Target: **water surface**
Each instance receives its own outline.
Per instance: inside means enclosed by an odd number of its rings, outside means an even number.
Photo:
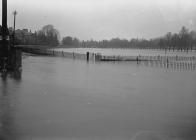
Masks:
[[[194,50],[185,51],[175,50],[167,50],[153,49],[120,49],[104,48],[106,49],[100,48],[56,48],[58,49],[53,49],[55,50],[67,52],[74,52],[82,54],[86,54],[86,52],[95,53],[99,53],[103,55],[110,56],[114,55],[119,56],[117,55],[124,56],[139,56],[137,55],[146,56],[159,56],[157,55],[164,56],[191,56],[189,57],[195,56],[196,58],[196,51]]]
[[[164,67],[157,65],[138,64],[134,62],[124,62],[116,63],[112,62],[106,63],[98,63],[54,57],[25,56],[23,59],[23,70],[21,76],[17,73],[5,76],[0,78],[0,139],[5,140],[196,140],[196,134],[196,72],[192,69],[176,69]]]

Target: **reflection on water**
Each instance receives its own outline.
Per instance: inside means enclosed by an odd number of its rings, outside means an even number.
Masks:
[[[167,69],[173,71],[195,71],[196,69],[196,62],[186,62],[176,61],[172,62],[162,61],[140,61],[136,62],[138,61],[133,62],[127,61],[114,61],[110,62],[106,61],[107,62],[102,61],[101,63],[116,64],[123,64],[128,65],[133,64],[137,64],[137,66],[141,66],[155,68],[155,69],[158,68]],[[101,62],[96,62],[99,63]]]
[[[15,80],[16,81],[20,81],[21,80],[22,72],[21,70],[15,70],[17,71],[7,72],[1,73],[2,80],[5,81],[6,81],[6,80],[8,77]]]
[[[18,73],[7,74],[2,76],[0,82],[0,139],[5,140],[100,140],[106,140],[110,139],[115,140],[187,140],[196,140],[196,130],[196,82],[195,63],[193,66],[184,64],[159,63],[154,61],[148,62],[118,62],[88,62],[61,58],[28,56],[23,59],[23,67],[22,76]]]
[[[18,91],[16,90],[10,90],[10,88],[13,89],[11,88],[15,89],[14,87],[18,84],[19,84],[21,77],[21,71],[13,71],[15,72],[7,73],[1,73],[0,84],[0,140],[16,140],[17,138],[15,134],[17,127],[16,129],[15,122],[15,116],[14,114],[16,105],[15,103],[16,101],[13,94],[16,94],[14,93]],[[10,83],[10,79],[14,80],[14,83]],[[11,85],[13,84],[13,86]]]
[[[174,71],[192,71],[196,70],[196,63],[192,62],[170,62],[166,63],[168,62],[153,61],[141,61],[143,62],[138,62],[139,65],[143,65],[149,67],[155,68],[155,67],[167,69]]]

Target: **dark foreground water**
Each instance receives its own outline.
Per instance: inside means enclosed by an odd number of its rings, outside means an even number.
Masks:
[[[27,56],[23,59],[23,69],[21,77],[17,73],[5,76],[0,78],[0,139],[3,140],[196,140],[196,71],[192,69],[181,69],[181,66],[174,69],[152,64],[146,65],[133,62],[119,63],[97,63],[91,62],[87,63],[84,61],[61,58],[49,57]]]

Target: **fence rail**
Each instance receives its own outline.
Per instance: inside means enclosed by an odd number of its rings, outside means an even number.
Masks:
[[[89,59],[89,60],[104,61],[196,61],[196,56],[181,56],[175,55],[177,56],[163,56],[159,55],[155,56],[146,56],[148,55],[142,56],[141,55],[135,56],[109,56],[103,55],[99,53],[93,53],[83,54],[72,52],[68,52],[53,50],[48,49],[30,48],[22,48],[22,50],[23,52],[35,54],[40,55],[57,56],[65,57],[69,58],[80,59],[87,59],[87,54]]]
[[[91,53],[87,52],[86,54],[82,54],[73,52],[68,52],[60,51],[49,49],[30,48],[21,48],[23,52],[39,55],[54,56],[58,57],[62,57],[74,59],[78,59],[90,61],[118,61],[135,61],[140,64],[143,63],[151,65],[158,65],[166,67],[180,68],[182,67],[186,69],[187,68],[195,69],[196,65],[196,56],[177,56],[179,55],[173,56],[163,56],[159,55],[155,56],[140,56],[142,55],[134,56],[109,56],[103,55],[99,53]]]

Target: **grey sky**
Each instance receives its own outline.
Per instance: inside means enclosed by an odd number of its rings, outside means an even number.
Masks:
[[[164,34],[169,31],[174,32],[178,32],[180,28],[184,25],[191,30],[196,30],[196,0],[8,0],[8,25],[11,26],[13,25],[13,17],[12,13],[15,9],[18,11],[17,20],[17,28],[26,28],[34,30],[40,29],[43,25],[52,24],[57,28],[62,36],[72,36],[77,37],[80,39],[94,39],[98,40],[105,39],[109,39],[115,37],[125,38],[129,39],[135,37],[151,38],[163,35]]]

